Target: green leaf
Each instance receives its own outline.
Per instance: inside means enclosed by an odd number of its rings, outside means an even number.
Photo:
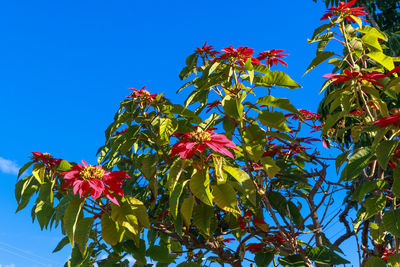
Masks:
[[[328,30],[333,27],[334,24],[333,23],[330,23],[322,25],[316,29],[315,30],[311,38],[311,40],[315,40],[313,39],[318,36],[320,34],[325,30]]]
[[[368,164],[372,155],[372,151],[371,147],[362,147],[350,157],[349,161],[345,168],[343,170],[341,174],[340,180],[343,181],[348,181],[352,180],[358,176],[361,172]]]
[[[302,257],[299,255],[289,255],[291,256],[282,257],[278,259],[280,264],[284,267],[303,267],[307,266],[304,261]]]
[[[243,106],[238,103],[238,99],[236,99],[229,95],[226,95],[222,101],[221,103],[226,114],[235,119],[240,121],[242,119],[243,115]]]
[[[268,95],[258,99],[256,103],[260,105],[265,105],[269,106],[283,109],[291,112],[295,114],[299,114],[299,111],[290,103],[289,99],[283,98],[276,98],[270,95]]]
[[[24,165],[24,166],[19,169],[18,176],[17,175],[18,179],[30,166],[35,162],[31,162],[31,161],[29,162]]]
[[[214,215],[214,212],[213,207],[200,203],[200,204],[194,207],[193,214],[193,223],[205,236],[209,236],[211,227],[211,220]]]
[[[190,180],[190,189],[193,194],[204,203],[210,206],[213,206],[213,202],[212,195],[210,191],[209,182],[209,178],[208,169],[206,170],[199,170],[195,169]]]
[[[146,255],[152,259],[153,260],[160,263],[169,263],[174,262],[174,260],[176,256],[170,254],[168,249],[167,246],[162,246],[154,245],[156,246],[152,246],[147,250]]]
[[[40,200],[40,201],[36,203],[34,212],[42,231],[45,227],[47,230],[48,223],[49,225],[50,220],[53,215],[55,210],[54,210],[52,206],[47,203],[47,202]]]
[[[279,131],[284,132],[289,132],[291,131],[289,127],[285,124],[286,120],[286,118],[282,112],[276,112],[278,111],[273,112],[269,112],[264,110],[260,115],[259,113],[258,119],[260,120],[261,124],[267,127],[271,127]]]
[[[364,267],[385,267],[387,266],[385,262],[381,258],[374,256],[370,256],[366,262],[365,261]]]
[[[365,200],[366,216],[364,219],[364,220],[368,219],[384,209],[386,205],[386,197],[382,195],[378,196],[371,196],[369,197]]]
[[[322,52],[317,55],[312,61],[308,67],[304,75],[306,74],[313,69],[326,60],[336,54],[333,52],[328,51],[326,52]]]
[[[390,255],[389,256],[387,262],[389,266],[394,267],[400,267],[400,254],[392,254]]]
[[[271,157],[267,156],[268,157],[263,157],[261,158],[261,162],[263,166],[265,171],[266,171],[269,178],[273,178],[280,170],[280,168]]]
[[[89,237],[90,232],[92,228],[94,218],[84,218],[80,220],[79,220],[76,227],[75,235],[74,240],[75,238],[75,243],[77,244],[82,255],[85,255],[86,253],[87,248],[87,244]]]
[[[79,218],[81,215],[81,211],[85,201],[84,197],[83,199],[73,199],[69,204],[65,212],[63,220],[64,224],[65,232],[66,232],[72,246],[74,245],[75,234],[76,228]]]
[[[266,253],[264,252],[257,252],[254,259],[257,267],[267,267],[273,259],[274,258],[274,254],[271,252]]]
[[[394,195],[398,198],[400,197],[400,169],[398,168],[396,168],[393,172],[393,179],[394,181],[392,185],[392,191]]]
[[[377,51],[379,52],[371,52],[366,55],[390,71],[395,67],[394,65],[393,58],[386,55],[381,52]]]
[[[374,241],[380,244],[384,241],[385,231],[383,225],[379,225],[375,223],[370,223],[369,227],[370,229],[370,234]]]
[[[393,235],[397,237],[400,237],[400,211],[398,210],[389,210],[391,211],[386,211],[383,216],[383,222],[384,228],[385,230],[390,232]]]
[[[245,181],[250,179],[249,175],[246,172],[239,168],[229,166],[225,166],[224,169],[226,171],[241,184]]]
[[[62,161],[58,164],[57,169],[58,172],[65,172],[70,170],[72,166],[70,163],[64,160],[60,160]]]
[[[255,75],[253,81],[256,86],[271,87],[277,86],[279,87],[283,87],[291,89],[302,88],[300,85],[290,78],[290,76],[283,72],[279,71],[269,71],[271,72],[266,72],[265,76]],[[257,72],[259,67],[258,66],[254,68]]]
[[[257,195],[256,189],[253,183],[248,174],[244,171],[238,168],[229,166],[225,166],[224,169],[227,172],[235,179],[239,182],[240,186],[241,184],[240,190],[242,190],[247,199],[254,205],[256,205],[256,193]]]
[[[238,206],[236,193],[234,189],[229,183],[224,183],[226,184],[214,185],[212,187],[212,193],[214,197],[214,201],[219,208],[228,212],[235,213],[240,215],[242,213],[241,212]]]
[[[113,221],[108,213],[106,213],[102,215],[101,220],[101,228],[102,226],[101,234],[104,241],[109,244],[113,246],[122,241],[125,230],[121,227],[119,226],[117,222]]]
[[[395,148],[397,147],[398,141],[390,140],[385,140],[378,144],[378,145],[376,149],[376,154],[379,165],[385,170]]]
[[[193,210],[194,202],[194,197],[190,197],[183,200],[180,210],[181,216],[186,226],[189,227],[191,223],[191,219]]]
[[[184,181],[183,183],[179,183],[175,186],[174,190],[170,193],[169,202],[169,210],[173,217],[176,218],[177,216],[179,204],[179,200],[182,193],[183,189],[186,185],[188,181]]]
[[[69,242],[68,236],[65,236],[57,245],[55,249],[53,250],[53,254],[54,253],[58,251],[59,251],[66,246]]]
[[[214,165],[215,175],[217,179],[217,183],[219,184],[223,184],[226,183],[227,178],[227,174],[223,171],[224,167],[224,159],[222,156],[216,155],[212,155]]]
[[[160,118],[159,131],[160,139],[165,142],[169,142],[169,139],[172,134],[176,131],[177,127],[177,125],[173,123],[173,122],[171,119],[167,118]]]
[[[307,252],[307,254],[311,260],[317,263],[322,264],[326,264],[337,265],[350,263],[350,262],[344,259],[331,250],[325,247],[315,247],[313,248]]]
[[[45,166],[43,166],[39,164],[35,164],[32,171],[33,176],[35,177],[40,184],[42,184],[44,183],[45,175]]]

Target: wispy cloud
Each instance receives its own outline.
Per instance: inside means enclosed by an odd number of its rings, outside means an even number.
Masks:
[[[19,167],[16,162],[0,157],[0,171],[4,173],[10,174],[14,174],[17,175],[19,170]]]

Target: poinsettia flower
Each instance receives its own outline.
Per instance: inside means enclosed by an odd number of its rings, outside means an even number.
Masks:
[[[207,40],[201,48],[197,48],[195,52],[197,54],[206,56],[207,59],[209,55],[210,56],[213,58],[216,57],[214,56],[220,53],[220,52],[213,50],[212,46],[207,46]]]
[[[217,101],[214,101],[210,103],[209,102],[206,106],[209,108],[206,110],[206,113],[210,112],[212,108],[217,107],[221,105],[221,101],[219,100],[215,100]]]
[[[135,100],[137,100],[139,99],[147,103],[152,103],[155,99],[157,96],[157,94],[150,94],[146,89],[145,91],[146,86],[145,86],[138,90],[134,88],[128,88],[133,91],[131,93],[127,98],[131,98]]]
[[[354,80],[360,83],[364,81],[366,81],[380,87],[384,86],[378,82],[381,78],[387,77],[387,73],[386,75],[381,73],[374,72],[363,74],[360,72],[355,71],[353,72],[347,69],[345,69],[343,74],[326,74],[321,77],[335,80],[331,83],[334,84],[341,83],[349,81]]]
[[[249,245],[246,249],[246,251],[249,251],[253,253],[257,253],[257,252],[261,251],[264,245],[265,244],[259,243],[257,244],[253,244]]]
[[[229,45],[229,47],[222,49],[223,54],[222,54],[217,58],[214,60],[219,61],[227,61],[227,63],[236,63],[243,67],[246,61],[250,58],[252,64],[260,64],[260,61],[256,58],[252,56],[254,52],[254,49],[248,48],[247,46],[245,47],[241,46],[236,49]]]
[[[32,156],[29,158],[31,158],[33,162],[40,162],[48,166],[54,166],[59,164],[62,160],[62,159],[53,158],[53,157],[51,154],[47,153],[36,152],[32,152]]]
[[[212,131],[214,129],[208,129],[204,131],[200,130],[184,134],[178,133],[173,134],[179,138],[180,138],[180,141],[173,145],[172,148],[171,156],[176,156],[174,155],[179,154],[183,159],[192,157],[196,151],[203,152],[207,147],[214,151],[227,156],[234,159],[233,154],[226,148],[237,149],[236,145],[223,134],[218,134]]]
[[[315,121],[319,119],[319,114],[317,113],[312,112],[307,110],[299,109],[298,110],[301,114],[301,119],[304,120],[308,120]],[[293,113],[289,113],[284,116],[286,117],[290,117],[295,120],[297,120],[299,119],[299,115]]]
[[[222,242],[227,243],[231,243],[232,241],[236,241],[236,239],[234,238],[225,238],[227,239],[223,239]]]
[[[381,256],[382,260],[384,260],[386,263],[388,260],[389,256],[395,253],[395,250],[393,249],[385,249],[385,251],[383,253],[382,258]]]
[[[114,171],[110,172],[106,171],[100,166],[95,166],[89,165],[84,161],[82,161],[83,165],[79,164],[72,166],[70,170],[65,172],[61,173],[67,181],[63,184],[62,189],[63,190],[68,187],[72,187],[74,194],[79,194],[80,199],[90,192],[90,196],[95,200],[99,198],[103,193],[112,202],[119,206],[118,201],[112,193],[114,193],[122,197],[124,194],[122,188],[123,180],[130,177],[127,173],[120,171]]]
[[[279,50],[273,49],[271,50],[262,52],[258,55],[257,59],[261,61],[266,59],[266,65],[270,67],[274,65],[273,64],[277,65],[279,63],[287,67],[288,66],[287,63],[280,59],[281,58],[285,58],[290,55],[288,54],[278,54],[280,53],[284,51],[285,50]]]
[[[381,128],[391,125],[398,126],[396,127],[400,126],[400,112],[398,109],[395,113],[387,117],[382,118],[374,122],[374,125],[376,125]]]
[[[340,17],[340,16],[345,19],[349,22],[356,22],[354,18],[355,17],[360,16],[368,14],[365,12],[363,7],[352,7],[356,2],[356,0],[352,0],[352,1],[346,3],[343,1],[340,2],[338,7],[332,7],[328,9],[324,15],[320,20],[324,20],[334,16]],[[362,20],[366,21],[365,19],[361,18]]]

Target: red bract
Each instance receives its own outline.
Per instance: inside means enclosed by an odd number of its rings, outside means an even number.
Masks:
[[[215,55],[220,53],[220,52],[213,50],[212,46],[207,46],[207,40],[201,48],[197,48],[195,52],[196,54],[203,55],[204,55],[207,59],[209,55],[210,56],[213,58],[215,57]]]
[[[139,90],[132,88],[128,88],[133,91],[127,98],[131,98],[135,100],[140,100],[144,102],[149,103],[153,102],[157,96],[157,94],[150,94],[146,89],[145,91],[146,85]]]
[[[226,148],[237,149],[236,145],[224,135],[215,133],[210,129],[203,131],[200,130],[184,134],[176,133],[174,134],[181,139],[178,142],[172,146],[172,151],[171,156],[176,156],[174,155],[179,154],[183,159],[192,157],[196,151],[200,152],[200,153],[204,151],[206,147],[207,147],[214,151],[227,156],[234,159],[233,154]]]
[[[234,238],[225,238],[227,239],[223,239],[222,242],[227,243],[232,243],[230,242],[237,240]]]
[[[400,126],[400,113],[399,111],[395,111],[397,112],[387,117],[382,118],[374,122],[374,125],[376,125],[381,128],[391,125],[398,126],[396,127]]]
[[[234,48],[230,45],[229,47],[222,49],[223,54],[219,56],[216,60],[223,61],[227,61],[227,63],[236,63],[243,67],[245,63],[249,58],[251,59],[251,63],[256,64],[260,64],[259,60],[256,58],[252,57],[252,56],[255,50],[250,48],[241,46],[236,49]]]
[[[221,105],[221,101],[219,100],[217,100],[213,102],[207,104],[208,110],[207,108],[206,112],[207,114],[210,110],[211,112],[211,109],[220,105]]]
[[[299,109],[298,111],[301,113],[303,121],[304,120],[310,120],[315,121],[319,119],[319,114],[317,113],[311,112],[307,110]],[[297,114],[289,113],[290,114],[286,114],[285,117],[290,117],[295,120],[298,120],[299,118],[299,116]]]
[[[40,162],[48,166],[54,166],[59,164],[62,160],[63,159],[57,159],[52,157],[51,154],[47,153],[36,152],[32,152],[33,155],[29,158],[31,158],[33,162]]]
[[[366,81],[380,87],[384,86],[378,82],[381,79],[387,76],[387,75],[380,73],[374,72],[363,74],[359,72],[351,72],[350,70],[346,69],[345,71],[344,69],[344,74],[326,74],[322,76],[323,78],[334,79],[336,79],[331,83],[333,84],[345,82],[353,80],[357,81],[359,83],[363,83],[361,82]]]
[[[320,19],[322,20],[327,19],[334,16],[340,17],[340,16],[345,19],[349,22],[356,22],[354,18],[352,17],[354,17],[360,16],[368,14],[364,11],[363,12],[364,7],[350,7],[355,4],[356,0],[352,0],[351,2],[345,3],[344,1],[340,2],[338,7],[333,7],[333,6],[327,10],[325,15]],[[366,21],[365,19],[361,18],[362,20]]]
[[[388,261],[388,257],[393,254],[395,253],[394,249],[385,249],[385,250],[382,256],[382,261],[383,259],[386,263]]]
[[[74,194],[78,193],[81,198],[85,196],[89,191],[91,196],[94,200],[98,199],[102,193],[111,201],[117,205],[119,205],[118,201],[112,194],[113,192],[118,195],[122,197],[124,195],[123,191],[121,187],[123,183],[123,179],[129,178],[129,175],[124,172],[120,171],[114,171],[110,172],[106,171],[100,166],[95,166],[89,165],[84,161],[82,161],[84,165],[78,164],[72,166],[70,171],[65,172],[61,173],[67,181],[66,181],[62,187],[63,190],[68,187],[72,187]]]
[[[266,59],[266,65],[270,67],[274,65],[273,64],[277,65],[279,63],[287,67],[287,63],[280,59],[278,58],[285,58],[290,55],[288,54],[278,54],[280,53],[284,51],[285,50],[279,50],[273,49],[271,50],[262,52],[258,55],[257,59],[261,61]]]
[[[262,250],[263,246],[263,244],[261,243],[257,243],[259,244],[253,244],[249,245],[246,249],[246,251],[249,251],[253,253],[256,253]]]

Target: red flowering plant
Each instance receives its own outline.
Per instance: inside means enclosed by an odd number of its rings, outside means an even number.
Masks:
[[[333,73],[322,76],[328,79],[322,87],[321,92],[325,90],[325,95],[319,107],[320,120],[322,124],[321,129],[324,141],[332,147],[339,149],[340,154],[336,159],[336,171],[341,174],[338,183],[345,183],[353,189],[346,190],[345,207],[340,221],[345,225],[349,225],[348,214],[355,213],[355,217],[351,219],[354,226],[346,229],[359,233],[360,242],[356,247],[360,259],[359,266],[386,265],[380,258],[385,248],[392,248],[395,252],[399,251],[398,240],[400,233],[391,227],[397,224],[390,221],[400,215],[396,198],[400,196],[397,188],[400,171],[398,162],[399,158],[400,118],[398,113],[399,103],[399,93],[397,89],[399,68],[396,58],[388,56],[385,44],[388,40],[384,33],[368,25],[362,26],[361,20],[366,13],[361,5],[354,1],[341,2],[338,7],[330,7],[321,20],[330,18],[330,23],[323,25],[317,29],[309,42],[318,42],[316,58],[312,60],[308,70],[330,58],[328,62],[333,65]],[[331,40],[339,42],[341,48],[336,51],[334,46],[328,46]],[[383,235],[375,235],[379,232]]]
[[[340,247],[351,237],[357,238],[362,265],[373,264],[381,259],[385,247],[398,251],[398,191],[399,169],[397,165],[399,132],[393,112],[397,107],[397,70],[394,59],[386,56],[379,40],[386,40],[382,33],[368,26],[353,28],[352,19],[363,14],[353,1],[328,10],[326,17],[336,17],[316,31],[310,42],[319,42],[317,55],[307,71],[331,57],[335,69],[324,86],[328,88],[318,113],[298,109],[287,99],[274,95],[275,88],[296,89],[302,87],[286,73],[271,69],[279,64],[285,65],[283,51],[274,49],[258,53],[246,46],[229,46],[217,53],[207,42],[186,59],[186,64],[179,76],[187,82],[178,90],[191,90],[183,104],[175,104],[160,95],[152,94],[143,88],[139,90],[134,89],[122,102],[105,134],[105,144],[98,149],[98,165],[77,164],[55,159],[46,154],[35,153],[31,161],[21,169],[21,175],[32,169],[32,174],[18,180],[16,187],[18,210],[25,208],[30,199],[35,199],[32,215],[42,227],[59,226],[65,236],[55,250],[61,249],[69,241],[73,248],[67,266],[128,266],[126,259],[127,254],[135,258],[137,266],[146,266],[148,259],[160,265],[199,265],[214,262],[236,266],[266,266],[270,264],[288,266],[339,265],[349,263]],[[343,224],[344,233],[336,237],[326,233],[332,222]],[[321,138],[331,154],[335,147],[342,154],[336,158],[321,156]],[[330,159],[342,175],[339,181],[326,174]],[[344,46],[344,53],[325,50],[331,38]],[[332,212],[333,203],[338,203],[344,194],[344,208],[338,213]]]

